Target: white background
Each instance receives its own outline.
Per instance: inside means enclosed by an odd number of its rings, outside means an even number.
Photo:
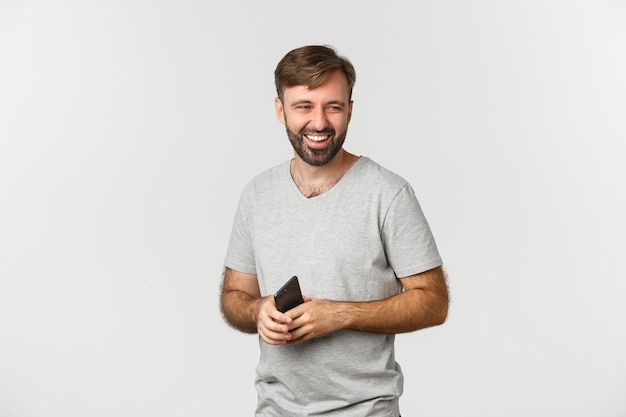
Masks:
[[[403,415],[437,417],[626,416],[626,270],[624,263],[626,244],[626,173],[623,143],[626,138],[626,2],[614,0],[576,1],[268,1],[36,1],[0,0],[0,417],[252,416],[257,396],[252,382],[258,354],[257,337],[238,333],[223,323],[218,308],[219,281],[233,214],[241,188],[253,175],[292,156],[291,148],[273,110],[273,69],[285,52],[306,44],[332,44],[356,65],[355,109],[345,148],[389,167],[412,182],[434,232],[449,275],[452,303],[446,325],[397,337],[398,358],[407,376],[401,407]]]

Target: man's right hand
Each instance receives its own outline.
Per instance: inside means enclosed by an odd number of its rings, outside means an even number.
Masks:
[[[290,316],[277,310],[274,301],[273,296],[269,296],[261,299],[257,317],[257,331],[261,338],[267,343],[273,345],[277,345],[286,344],[291,338],[288,325],[293,321]]]

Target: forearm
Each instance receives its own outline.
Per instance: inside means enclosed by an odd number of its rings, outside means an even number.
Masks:
[[[442,267],[438,267],[406,278],[401,280],[406,291],[386,299],[368,302],[344,303],[339,303],[338,307],[340,312],[338,316],[343,322],[343,327],[364,331],[380,333],[400,333],[409,332],[442,324],[446,320],[449,302],[448,289]]]
[[[223,315],[228,324],[242,332],[253,333],[257,333],[257,322],[260,306],[263,300],[260,293],[256,276],[239,272],[225,267],[221,291],[221,298],[220,307]]]
[[[257,333],[257,321],[259,305],[262,300],[242,291],[236,290],[226,290],[222,292],[221,303],[221,311],[226,321],[234,328],[246,333]]]
[[[442,324],[446,320],[448,308],[448,296],[426,290],[416,289],[411,289],[384,300],[365,302],[355,302],[339,303],[340,312],[338,316],[345,322],[343,327],[368,332],[392,334],[410,332]]]

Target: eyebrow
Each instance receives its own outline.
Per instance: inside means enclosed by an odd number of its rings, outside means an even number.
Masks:
[[[338,100],[332,100],[330,101],[325,103],[325,105],[338,105],[342,107],[346,107],[346,103],[344,101]],[[303,104],[310,104],[314,103],[310,100],[302,99],[294,102],[289,105],[292,107]]]

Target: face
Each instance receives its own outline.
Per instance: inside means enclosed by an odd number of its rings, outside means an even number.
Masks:
[[[333,159],[342,148],[346,136],[352,109],[352,103],[349,98],[348,84],[345,75],[339,70],[329,76],[325,83],[313,89],[303,86],[297,86],[285,89],[283,93],[283,102],[277,97],[275,101],[277,117],[286,127],[288,137],[297,155],[305,162],[310,165],[317,166],[325,165]]]

